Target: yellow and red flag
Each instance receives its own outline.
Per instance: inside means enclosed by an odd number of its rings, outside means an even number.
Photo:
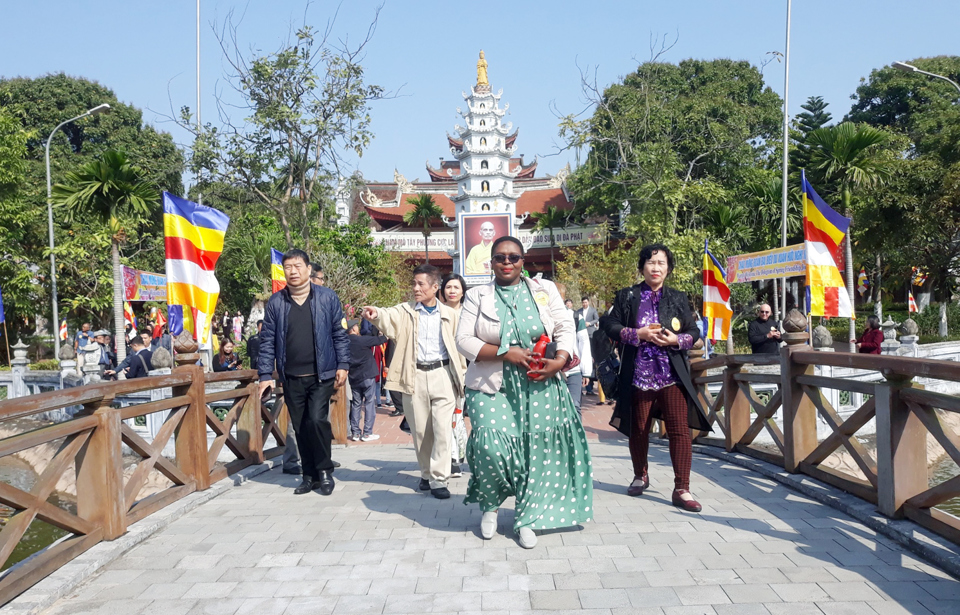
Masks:
[[[726,340],[730,329],[733,314],[730,304],[730,290],[725,278],[725,272],[720,263],[709,251],[707,242],[705,242],[703,261],[703,318],[705,325],[705,338],[715,341]]]
[[[282,263],[283,259],[283,253],[275,249],[271,248],[271,270],[272,292],[277,292],[285,288],[286,284]]]
[[[163,196],[168,315],[171,334],[175,336],[185,329],[191,331],[196,339],[203,341],[207,340],[211,319],[219,297],[220,287],[215,275],[215,265],[223,249],[225,234],[230,220],[227,215],[219,211],[164,192]]]
[[[803,199],[803,223],[806,257],[806,298],[809,315],[832,317],[851,317],[853,313],[850,297],[845,287],[842,274],[838,264],[842,262],[841,251],[841,243],[845,237],[851,220],[840,215],[822,200],[809,183],[803,172],[802,177]]]
[[[128,335],[128,339],[137,335],[137,321],[135,315],[129,302],[125,301],[123,303],[123,313],[125,322],[131,326],[131,329]]]
[[[908,292],[908,313],[917,313],[919,310],[911,289]]]

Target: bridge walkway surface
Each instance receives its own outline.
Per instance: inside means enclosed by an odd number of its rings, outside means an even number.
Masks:
[[[672,472],[666,446],[651,445],[651,489],[640,498],[626,497],[624,488],[632,477],[625,440],[604,424],[610,408],[584,408],[595,472],[595,521],[576,529],[541,534],[534,550],[522,550],[513,534],[511,501],[501,508],[497,536],[486,542],[479,535],[480,511],[462,501],[470,473],[451,481],[452,499],[441,501],[417,491],[418,474],[412,448],[395,429],[395,421],[378,424],[384,443],[335,449],[337,487],[333,496],[292,495],[299,478],[272,469],[191,510],[111,563],[44,612],[49,615],[106,614],[178,614],[467,613],[548,613],[704,615],[761,615],[960,614],[960,582],[847,515],[750,470],[718,458],[695,453],[692,489],[704,507],[701,514],[684,513],[671,506]]]

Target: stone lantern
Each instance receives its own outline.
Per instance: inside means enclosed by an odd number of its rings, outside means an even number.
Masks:
[[[919,338],[919,328],[917,324],[912,318],[908,318],[900,325],[900,342],[902,346],[900,352],[902,354],[910,354],[916,357],[917,345]]]
[[[896,333],[897,323],[888,318],[881,326],[881,330],[883,331],[884,340],[881,344],[881,350],[882,354],[896,354],[900,346],[900,342],[896,340],[897,332]]]

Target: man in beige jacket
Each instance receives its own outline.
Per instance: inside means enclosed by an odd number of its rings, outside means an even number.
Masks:
[[[385,387],[402,393],[404,414],[410,427],[421,473],[419,490],[429,490],[438,499],[450,498],[450,493],[446,485],[451,469],[451,426],[457,398],[463,396],[463,368],[456,354],[455,336],[459,318],[458,312],[437,300],[440,278],[439,269],[430,265],[420,265],[414,269],[413,289],[414,301],[383,309],[371,306],[363,307],[362,315],[379,329],[381,333],[394,341],[396,346]]]

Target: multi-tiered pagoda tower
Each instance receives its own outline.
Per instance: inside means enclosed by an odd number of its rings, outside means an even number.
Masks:
[[[408,200],[420,194],[429,194],[445,213],[443,219],[435,222],[429,240],[429,261],[446,271],[461,271],[461,265],[477,238],[479,224],[488,219],[496,224],[497,233],[509,233],[519,237],[527,250],[526,268],[532,273],[550,270],[549,240],[545,232],[533,232],[531,214],[546,211],[548,207],[571,209],[574,203],[564,183],[570,168],[562,169],[555,177],[536,178],[537,160],[524,165],[523,154],[516,155],[517,132],[504,118],[510,105],[500,106],[502,91],[494,93],[489,85],[486,60],[481,50],[477,70],[477,81],[468,94],[463,92],[465,107],[457,110],[465,125],[455,125],[455,136],[446,135],[453,160],[440,159],[439,167],[425,165],[430,182],[409,181],[397,170],[392,182],[364,181],[365,187],[354,194],[350,208],[345,198],[338,200],[338,209],[351,209],[351,217],[364,210],[374,222],[373,237],[389,250],[406,253],[411,263],[425,260],[425,243],[420,229],[403,223],[403,215],[412,208]],[[575,227],[557,232],[557,245],[577,245],[601,240],[595,227]],[[468,275],[468,283],[480,282],[479,277],[471,280]]]

